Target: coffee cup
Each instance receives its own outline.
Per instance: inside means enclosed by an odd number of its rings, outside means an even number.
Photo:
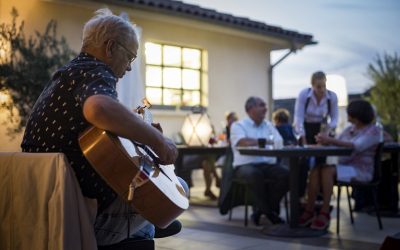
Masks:
[[[258,147],[261,148],[265,148],[266,146],[266,138],[259,138],[257,139],[258,145]]]

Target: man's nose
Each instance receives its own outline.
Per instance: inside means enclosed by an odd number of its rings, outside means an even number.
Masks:
[[[126,70],[129,71],[131,71],[132,68],[130,63],[129,63]]]

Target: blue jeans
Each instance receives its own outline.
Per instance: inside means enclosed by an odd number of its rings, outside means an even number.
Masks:
[[[102,213],[97,215],[94,226],[97,244],[101,246],[114,244],[119,242],[128,238],[149,239],[153,239],[155,231],[154,225],[149,222],[136,212],[135,212],[133,207],[118,197],[114,200],[112,204],[102,211]]]

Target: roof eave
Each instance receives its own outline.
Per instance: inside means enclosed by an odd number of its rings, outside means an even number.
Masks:
[[[271,26],[268,25],[268,29],[275,29],[276,31],[265,29],[266,25],[263,23],[251,21],[246,18],[238,18],[230,15],[226,15],[222,19],[219,13],[211,9],[207,9],[197,6],[176,1],[174,2],[178,5],[173,8],[171,6],[160,1],[156,5],[154,1],[144,0],[140,1],[132,0],[102,0],[100,1],[116,5],[121,5],[140,10],[159,13],[165,15],[190,19],[214,25],[244,32],[250,34],[254,34],[261,37],[273,38],[281,41],[284,43],[278,42],[277,44],[273,44],[272,48],[273,50],[280,49],[296,49],[294,50],[302,49],[304,46],[317,44],[317,42],[313,40],[313,36],[308,34],[302,34],[295,31],[286,30],[279,27]],[[202,11],[195,11],[198,9],[208,11],[208,16],[202,15]],[[236,19],[240,19],[244,22],[239,23],[235,22]],[[188,11],[188,7],[193,7],[193,10]],[[185,8],[179,6],[181,5],[185,7]],[[286,44],[286,46],[281,44]]]

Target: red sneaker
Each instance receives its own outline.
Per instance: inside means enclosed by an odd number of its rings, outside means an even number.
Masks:
[[[325,230],[329,227],[330,223],[330,216],[328,213],[321,211],[320,212],[316,218],[312,221],[311,228],[317,230]]]
[[[314,212],[312,211],[310,211],[304,210],[303,214],[300,217],[299,222],[299,226],[302,227],[308,227],[311,223],[313,220],[314,216]]]

